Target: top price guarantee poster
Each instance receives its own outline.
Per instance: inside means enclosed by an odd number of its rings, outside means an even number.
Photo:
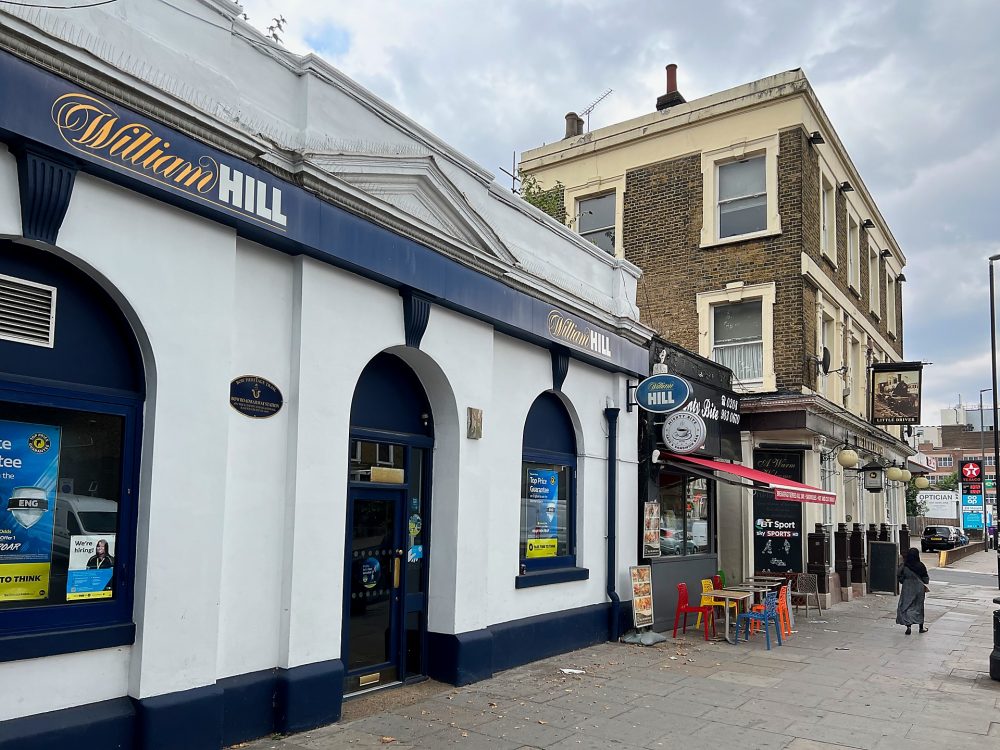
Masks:
[[[60,427],[0,420],[0,601],[43,599],[48,597],[56,490],[58,479],[61,432]]]

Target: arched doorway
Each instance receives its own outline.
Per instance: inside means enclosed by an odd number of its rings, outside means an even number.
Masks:
[[[346,534],[343,637],[342,652],[346,668],[345,695],[421,677],[426,670],[426,637],[430,518],[430,471],[433,442],[433,419],[427,395],[412,369],[397,356],[383,352],[372,359],[362,372],[352,400]]]

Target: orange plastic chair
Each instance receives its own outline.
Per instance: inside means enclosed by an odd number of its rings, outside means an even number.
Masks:
[[[787,602],[787,584],[781,586],[778,593],[777,612],[782,635],[786,637],[792,634]],[[760,627],[760,623],[752,620],[750,623],[751,632],[756,632]],[[757,604],[751,608],[753,612],[764,612],[764,605]]]
[[[700,606],[724,607],[727,606],[727,601],[722,599],[718,599],[711,595],[716,587],[711,579],[702,579],[702,594]],[[729,601],[728,606],[732,607],[734,616],[739,615],[736,601]],[[696,629],[701,626],[701,614],[699,613],[696,623]]]

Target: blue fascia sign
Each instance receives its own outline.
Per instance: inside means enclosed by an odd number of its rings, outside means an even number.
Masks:
[[[635,397],[639,407],[649,412],[660,413],[669,413],[682,407],[690,397],[692,390],[688,382],[677,376],[669,374],[658,374],[645,379],[636,388]]]
[[[0,101],[17,104],[0,108],[0,141],[54,151],[73,160],[82,170],[235,228],[240,235],[288,254],[303,254],[393,286],[415,288],[437,303],[493,323],[497,329],[543,345],[560,344],[608,370],[648,374],[648,349],[470,268],[438,252],[325,201],[301,187],[90,92],[78,85],[0,50]]]

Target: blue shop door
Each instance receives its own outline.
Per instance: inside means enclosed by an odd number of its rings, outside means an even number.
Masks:
[[[405,553],[403,547],[405,490],[350,488],[348,498],[348,516],[345,575],[345,605],[343,635],[343,652],[346,656],[345,695],[401,681],[402,627],[404,598]]]

